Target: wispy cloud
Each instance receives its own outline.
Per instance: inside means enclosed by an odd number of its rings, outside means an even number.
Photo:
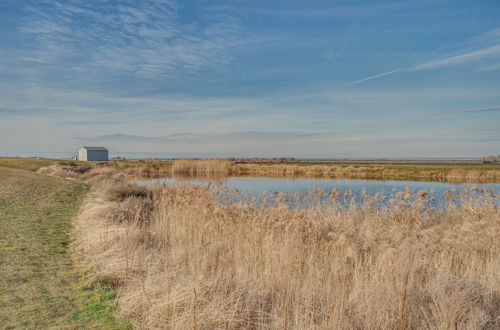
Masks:
[[[246,10],[262,15],[268,15],[281,18],[302,19],[306,19],[343,18],[347,17],[355,19],[361,17],[370,16],[381,13],[394,12],[407,9],[409,4],[404,1],[380,1],[373,3],[366,2],[362,3],[348,2],[344,4],[338,4],[330,2],[325,2],[325,5],[320,8],[313,6],[306,2],[293,2],[287,1],[287,6],[283,6],[280,10],[273,10],[273,8],[263,8],[259,9],[253,8],[249,8]],[[420,0],[417,5],[423,5],[433,2],[429,0]]]
[[[240,29],[238,21],[221,10],[214,14],[214,10],[207,11],[196,24],[185,22],[179,14],[177,2],[167,0],[117,1],[104,2],[95,0],[84,1],[76,0],[59,1],[47,0],[29,8],[31,15],[20,31],[34,37],[33,50],[19,60],[48,64],[55,63],[60,66],[64,64],[75,73],[89,72],[93,73],[115,71],[122,74],[130,74],[144,78],[152,78],[182,72],[220,68],[231,62],[231,56],[228,49],[234,43],[242,41],[238,38]]]
[[[122,133],[81,137],[77,138],[81,144],[90,143],[97,143],[107,145],[111,150],[127,152],[137,150],[139,146],[144,152],[152,150],[169,152],[177,155],[219,156],[224,155],[233,157],[240,155],[248,156],[252,155],[257,156],[267,155],[268,156],[293,155],[295,150],[304,150],[304,154],[310,154],[317,153],[319,148],[323,148],[330,143],[337,134],[332,132],[325,132],[275,131],[248,131],[226,132],[207,134],[202,133],[198,134],[182,133],[163,136],[150,136],[127,134]]]
[[[311,132],[289,131],[276,132],[272,131],[241,131],[237,132],[231,132],[207,134],[198,134],[184,133],[172,134],[164,136],[147,136],[121,133],[101,135],[88,137],[78,137],[79,140],[93,142],[101,141],[112,142],[158,142],[162,143],[169,142],[197,144],[202,143],[228,143],[243,142],[251,140],[255,142],[258,141],[262,142],[271,141],[291,141],[330,138],[338,134],[330,132]]]
[[[499,112],[500,112],[500,107],[493,107],[489,108],[471,109],[458,110],[446,111],[433,113],[432,115],[450,115],[455,114],[480,113]]]

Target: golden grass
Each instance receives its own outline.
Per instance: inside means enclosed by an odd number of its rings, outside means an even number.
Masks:
[[[209,176],[215,174],[219,174],[230,175],[230,164],[229,160],[220,158],[215,158],[213,159],[178,159],[173,162],[172,171],[173,174],[194,175],[202,175]]]
[[[427,166],[384,166],[380,165],[372,166],[357,166],[319,165],[295,165],[287,164],[283,165],[275,164],[269,165],[247,164],[238,164],[231,167],[231,174],[236,175],[269,176],[302,177],[337,177],[365,179],[409,179],[451,181],[496,181],[500,180],[500,170],[487,167],[458,167],[443,166],[439,167]]]
[[[42,167],[52,165],[60,160],[54,159],[44,159],[30,158],[8,157],[0,157],[0,166],[3,167],[13,168],[26,170],[35,172]]]
[[[88,178],[94,185],[94,191],[77,220],[79,249],[119,291],[118,300],[121,312],[140,329],[202,329],[206,328],[245,329],[496,329],[500,324],[500,214],[491,196],[472,197],[472,193],[462,193],[460,203],[448,202],[439,208],[431,207],[425,191],[412,196],[409,191],[396,194],[388,206],[378,205],[376,197],[366,197],[363,203],[351,203],[347,209],[335,202],[338,193],[332,193],[330,203],[324,207],[315,202],[318,192],[309,195],[311,208],[291,208],[279,196],[264,203],[220,203],[210,188],[185,185],[150,188],[151,194],[130,194],[125,198],[110,198],[109,192],[121,179],[119,173],[102,173]]]
[[[37,172],[44,174],[85,180],[93,176],[102,175],[112,176],[119,172],[122,179],[126,178],[140,178],[159,177],[170,176],[172,172],[172,168],[171,163],[159,163],[161,162],[145,164],[137,162],[77,162],[67,161],[65,162],[57,162],[51,165],[40,168]]]
[[[500,171],[496,171],[492,170],[482,171],[475,169],[468,170],[460,168],[454,168],[447,173],[446,179],[450,181],[457,180],[461,180],[475,182],[479,181],[490,180],[494,181],[500,179]]]

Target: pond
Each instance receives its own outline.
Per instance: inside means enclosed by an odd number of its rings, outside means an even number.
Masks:
[[[422,191],[427,191],[430,199],[436,204],[443,200],[446,193],[453,192],[458,192],[464,189],[468,190],[475,189],[478,195],[485,191],[496,196],[496,204],[499,205],[500,183],[460,183],[417,181],[381,180],[344,179],[322,178],[287,178],[265,177],[231,177],[210,180],[205,178],[167,177],[144,180],[139,182],[146,185],[163,184],[191,184],[203,186],[210,184],[217,189],[224,188],[231,190],[238,190],[247,197],[258,197],[265,193],[273,194],[278,193],[294,194],[298,193],[302,196],[306,196],[312,190],[320,190],[329,194],[334,190],[359,200],[364,192],[369,195],[374,195],[380,192],[385,196],[387,200],[398,192],[411,191],[415,192]]]

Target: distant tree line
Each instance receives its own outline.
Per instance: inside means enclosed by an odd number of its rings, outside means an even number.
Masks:
[[[483,163],[500,163],[500,155],[490,155],[492,156],[487,156],[483,158]]]

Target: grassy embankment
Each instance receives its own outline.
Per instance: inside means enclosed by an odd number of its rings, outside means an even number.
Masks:
[[[43,166],[52,164],[56,160],[47,160],[0,158],[0,267],[1,271],[0,284],[0,327],[4,329],[40,329],[44,328],[73,329],[89,328],[96,325],[106,329],[123,329],[129,326],[114,319],[115,308],[112,304],[115,293],[108,284],[96,278],[87,268],[75,266],[70,253],[70,233],[72,229],[71,219],[75,216],[89,187],[81,183],[29,172],[23,169],[34,171]]]
[[[316,204],[319,192],[311,193],[308,209],[291,208],[284,202],[289,196],[270,197],[265,203],[220,203],[209,187],[175,186],[148,188],[122,182],[125,174],[114,168],[96,168],[81,174],[74,170],[59,170],[59,175],[75,176],[92,184],[93,194],[77,221],[77,232],[80,239],[79,248],[104,277],[118,286],[120,311],[139,328],[197,329],[202,328],[311,329],[496,329],[500,324],[500,213],[490,193],[473,191],[448,196],[442,207],[434,208],[425,191],[396,193],[388,205],[377,204],[377,197],[367,197],[363,203],[351,203],[347,210],[336,202],[342,196],[332,192],[326,205]]]
[[[39,168],[47,166],[52,165],[60,161],[56,159],[41,159],[27,158],[5,157],[0,157],[0,167],[3,167],[19,169],[36,172]]]

